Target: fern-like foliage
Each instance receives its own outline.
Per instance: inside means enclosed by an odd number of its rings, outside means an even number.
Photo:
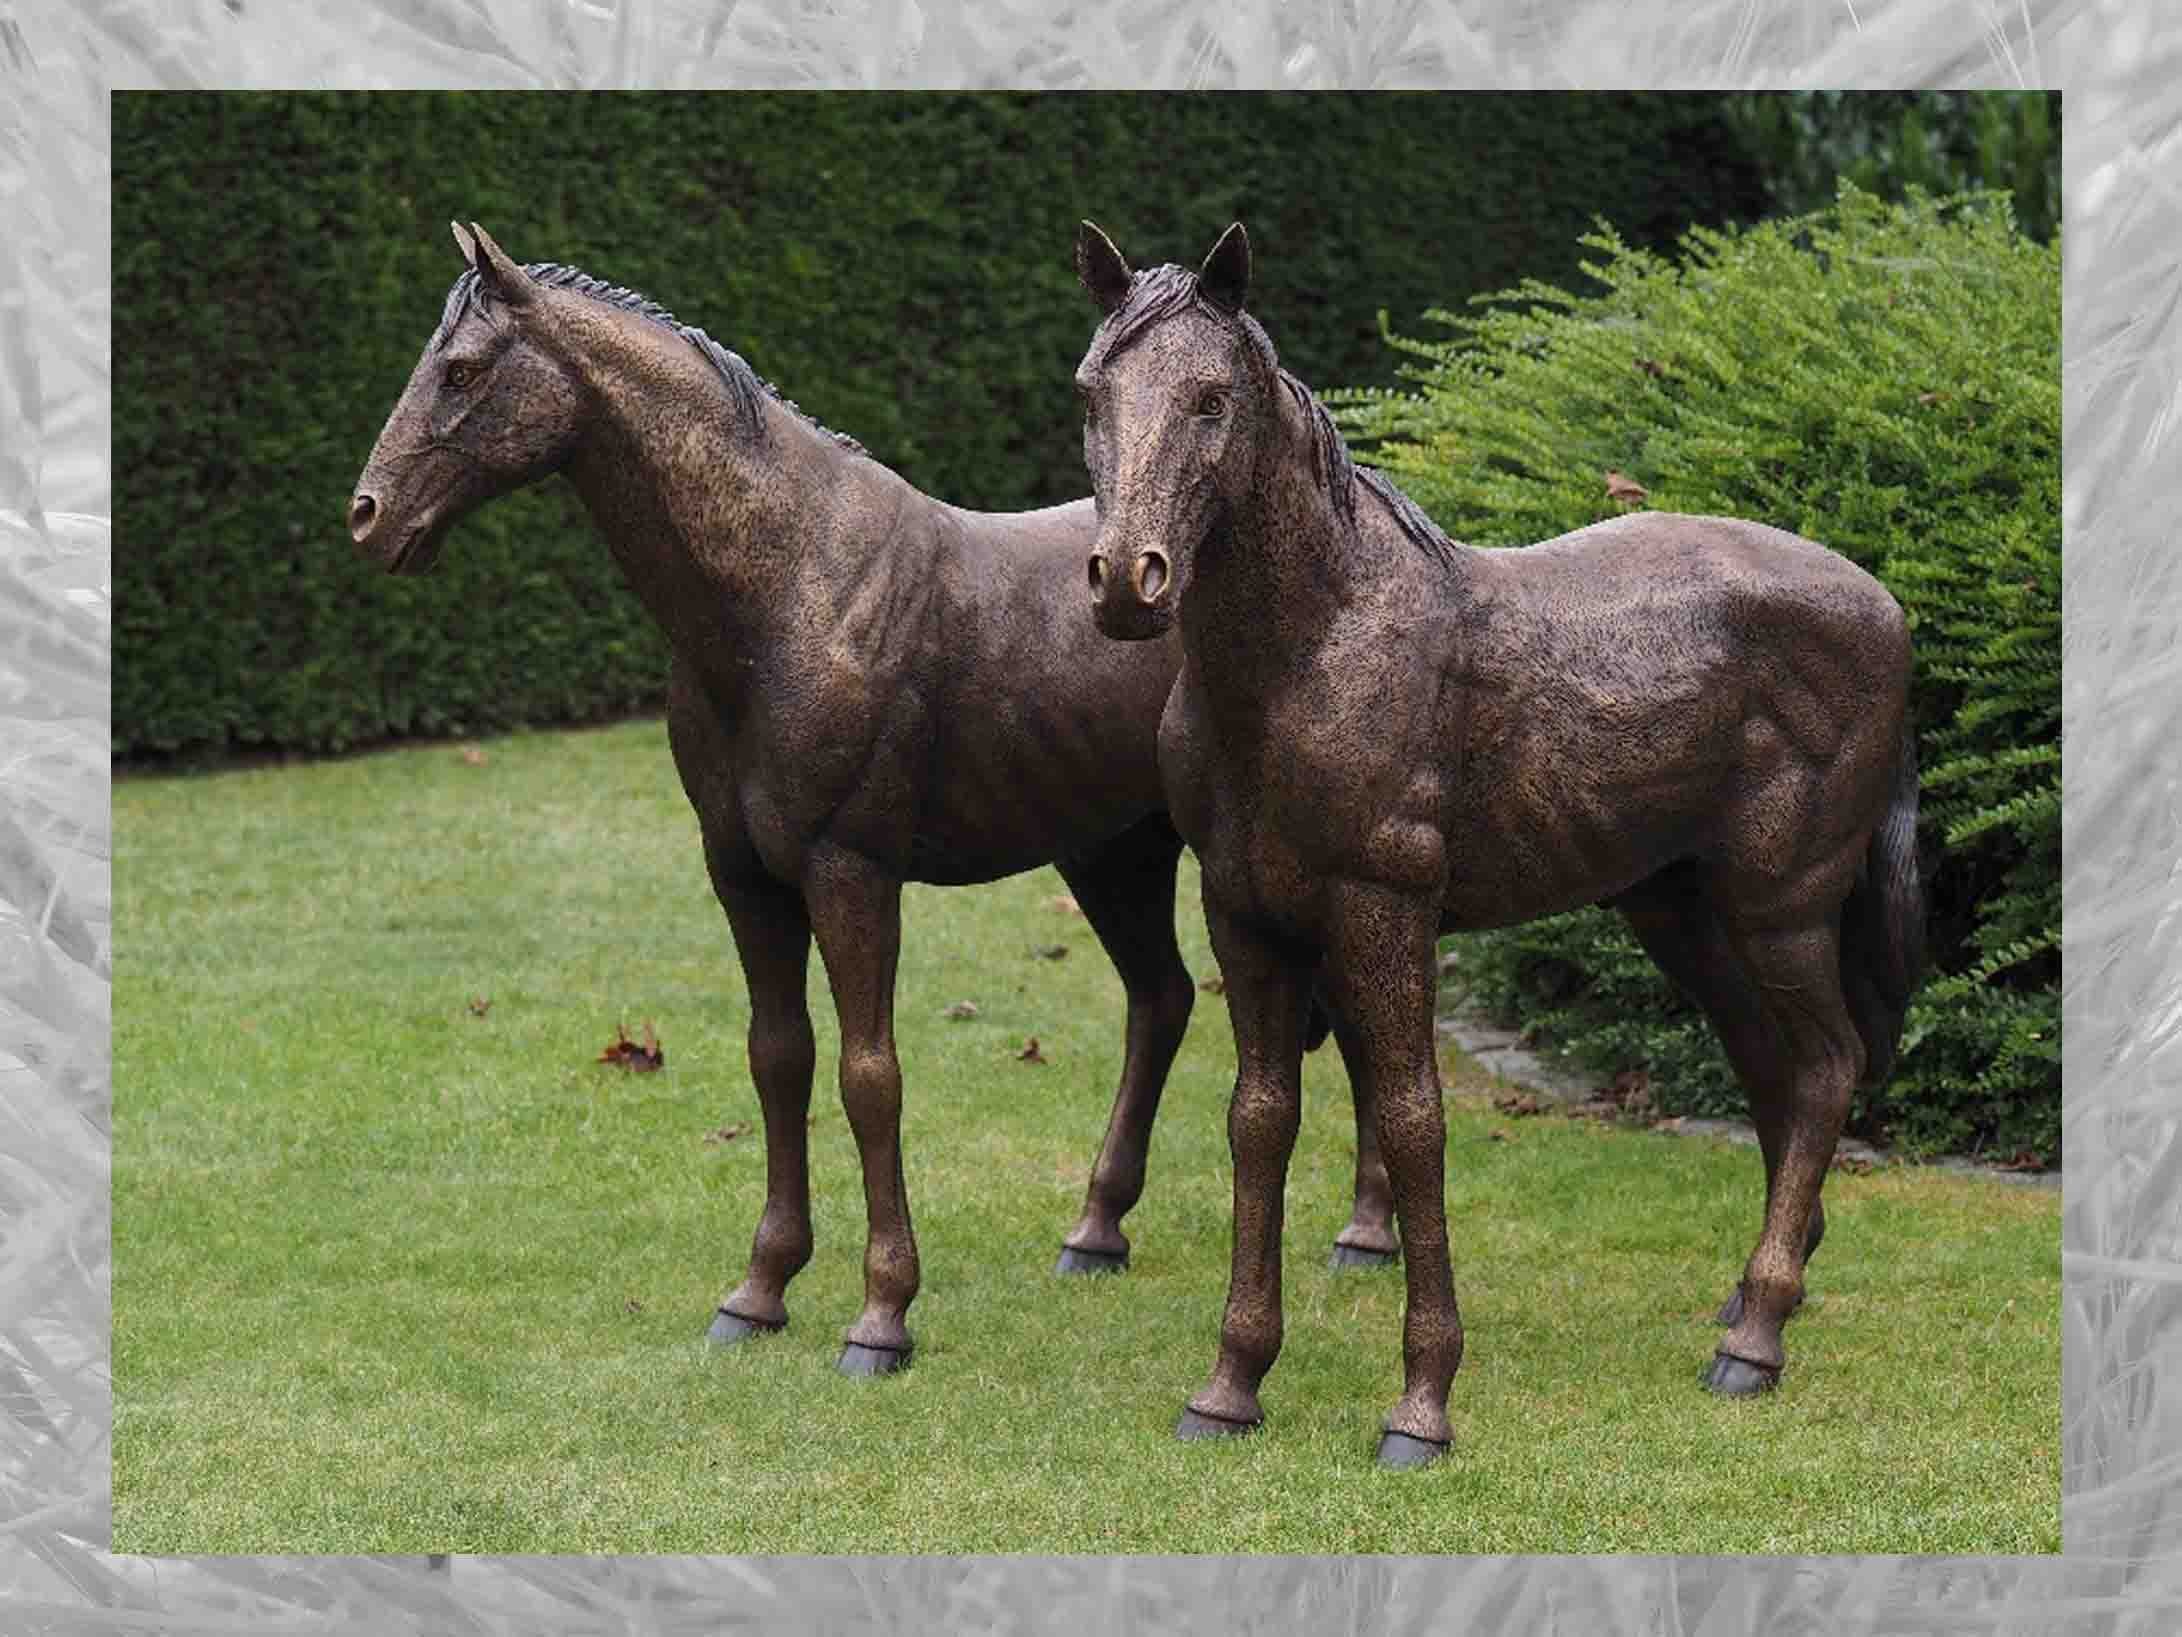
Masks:
[[[1933,980],[1917,1000],[1894,1081],[1857,1112],[1861,1127],[1916,1146],[1990,1146],[2055,1154],[2059,1144],[2060,708],[2060,254],[2018,232],[2005,194],[1885,202],[1847,185],[1829,209],[1736,232],[1691,231],[1673,258],[1633,248],[1605,229],[1585,238],[1587,293],[1529,283],[1428,319],[1447,334],[1429,339],[1386,333],[1414,390],[1324,393],[1362,457],[1380,465],[1453,536],[1482,544],[1526,544],[1617,513],[1604,474],[1634,477],[1655,509],[1740,516],[1795,530],[1843,552],[1879,577],[1905,607],[1913,628]],[[1697,1020],[1608,915],[1586,913],[1468,940],[1460,966],[1482,997],[1543,1027],[1599,1067],[1650,1061],[1666,1094],[1699,1105],[1740,1100]]]

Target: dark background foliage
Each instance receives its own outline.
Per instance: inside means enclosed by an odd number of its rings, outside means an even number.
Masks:
[[[446,223],[478,219],[520,260],[561,260],[644,292],[743,355],[782,391],[933,494],[978,509],[1034,507],[1087,493],[1070,377],[1092,327],[1070,260],[1077,219],[1097,219],[1135,261],[1196,260],[1231,219],[1247,220],[1260,256],[1254,301],[1276,316],[1284,360],[1313,382],[1391,383],[1396,360],[1376,331],[1381,308],[1405,317],[1527,275],[1573,276],[1580,232],[1601,215],[1638,243],[1666,243],[1690,223],[1752,218],[1767,201],[1759,164],[1716,98],[1687,96],[634,94],[190,94],[118,95],[114,105],[116,592],[114,748],[121,759],[271,746],[320,751],[383,738],[594,718],[655,705],[663,688],[664,650],[562,485],[508,498],[463,523],[431,579],[391,583],[355,559],[340,525],[349,489],[460,268]]]

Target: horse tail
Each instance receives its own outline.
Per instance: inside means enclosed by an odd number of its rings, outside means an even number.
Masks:
[[[1892,1070],[1909,1003],[1924,963],[1925,903],[1917,846],[1919,782],[1914,736],[1905,723],[1892,791],[1885,811],[1869,841],[1865,865],[1843,908],[1841,964],[1844,997],[1866,1050],[1865,1086],[1878,1087]]]

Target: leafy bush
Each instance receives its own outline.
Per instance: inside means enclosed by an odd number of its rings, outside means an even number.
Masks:
[[[1891,1084],[1857,1103],[1856,1128],[1913,1148],[2059,1151],[2060,489],[2059,248],[2019,234],[2005,195],[1885,202],[1847,186],[1830,209],[1737,232],[1691,231],[1672,260],[1601,230],[1584,239],[1598,293],[1575,295],[1533,280],[1488,299],[1469,317],[1434,311],[1451,339],[1391,337],[1419,390],[1328,393],[1346,427],[1449,532],[1487,545],[1532,542],[1616,513],[1606,473],[1634,477],[1657,509],[1750,517],[1820,539],[1879,576],[1909,612],[1917,661],[1911,706],[1920,744],[1931,962]],[[1742,1098],[1700,1017],[1648,963],[1616,917],[1597,909],[1461,940],[1458,967],[1475,994],[1600,1068],[1651,1065],[1664,1101],[1692,1112],[1740,1107]]]
[[[1098,218],[1138,260],[1195,257],[1238,215],[1268,251],[1262,296],[1283,313],[1290,356],[1317,379],[1395,380],[1371,315],[1382,303],[1402,314],[1527,274],[1572,275],[1577,234],[1600,208],[1634,241],[1668,243],[1687,221],[1756,217],[1765,199],[1755,168],[1709,96],[1626,96],[651,94],[490,93],[123,94],[114,100],[115,754],[125,757],[270,745],[317,750],[401,734],[445,734],[614,714],[660,703],[665,649],[563,485],[508,498],[465,522],[430,581],[391,581],[355,559],[340,522],[351,485],[458,271],[448,220],[481,220],[514,256],[565,261],[644,292],[738,351],[785,392],[932,494],[986,510],[1053,504],[1088,492],[1070,376],[1092,326],[1070,259],[1078,218]]]

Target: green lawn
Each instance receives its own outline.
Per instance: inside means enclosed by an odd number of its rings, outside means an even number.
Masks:
[[[746,999],[658,724],[318,763],[115,786],[114,1548],[129,1553],[1361,1552],[2014,1553],[2059,1551],[2059,1198],[1914,1170],[1834,1177],[1828,1231],[1780,1391],[1757,1403],[1713,1400],[1696,1383],[1717,1334],[1707,1320],[1749,1249],[1762,1189],[1753,1151],[1589,1123],[1495,1115],[1475,1069],[1450,1061],[1449,1202],[1469,1350],[1451,1400],[1456,1452],[1424,1473],[1384,1474],[1372,1464],[1379,1419],[1399,1391],[1399,1274],[1327,1271],[1354,1155],[1346,1092],[1334,1054],[1314,1057],[1288,1202],[1287,1349],[1265,1388],[1266,1432],[1224,1445],[1176,1443],[1173,1419],[1211,1365],[1225,1285],[1229,1185],[1223,1116],[1233,1051],[1222,1004],[1204,996],[1169,1089],[1125,1277],[1064,1281],[1049,1274],[1105,1121],[1119,1050],[1120,986],[1050,870],[981,889],[910,889],[898,1005],[906,1166],[925,1273],[913,1370],[880,1382],[835,1375],[839,1333],[861,1304],[862,1204],[852,1142],[832,1091],[833,1022],[814,959],[816,1259],[791,1289],[789,1331],[727,1354],[701,1340],[717,1300],[738,1278],[762,1192],[763,1153],[743,1050]],[[667,1066],[643,1076],[597,1063],[619,1023],[656,1025]],[[1193,972],[1212,971],[1188,862],[1178,919]],[[1047,1062],[1016,1060],[1033,1033]]]

